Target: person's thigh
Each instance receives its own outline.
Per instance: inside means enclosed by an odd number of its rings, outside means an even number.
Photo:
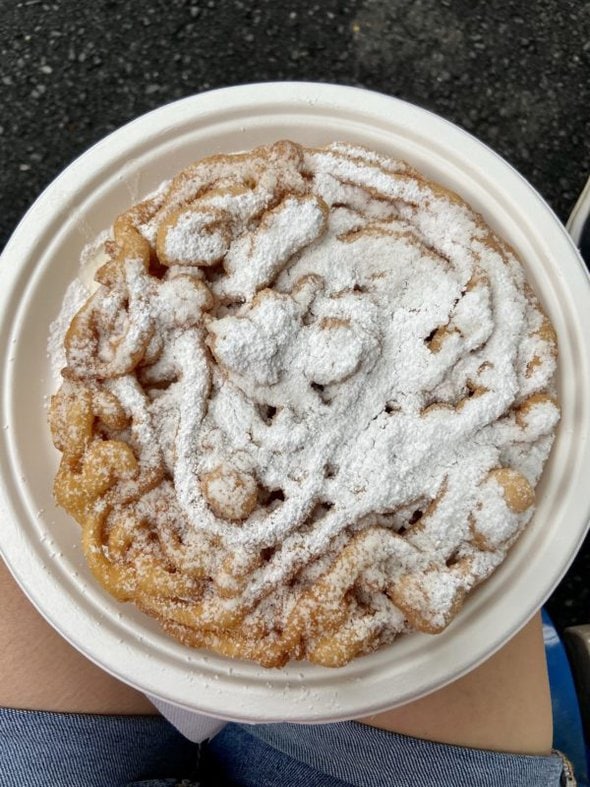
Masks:
[[[99,669],[69,645],[43,620],[17,586],[0,559],[0,597],[3,603],[0,615],[0,787],[123,787],[128,784],[177,785],[180,779],[190,778],[196,769],[199,750],[160,716],[144,696]]]
[[[0,558],[0,597],[2,601],[0,616],[0,706],[12,708],[107,714],[157,714],[156,710],[143,695],[112,677],[97,667],[73,648],[48,625],[24,595]]]
[[[360,720],[367,724],[394,732],[449,744],[523,754],[548,754],[551,750],[553,736],[551,702],[540,614],[537,614],[523,629],[495,654],[474,670],[440,690],[402,707]]]

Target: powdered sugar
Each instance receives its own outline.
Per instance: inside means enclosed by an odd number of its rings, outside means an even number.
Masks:
[[[229,275],[220,280],[213,290],[217,296],[223,298],[247,300],[253,297],[257,291],[271,283],[290,258],[321,236],[326,222],[325,209],[315,196],[301,198],[287,198],[275,209],[267,214],[257,232],[245,234],[234,242],[225,259],[225,270]]]
[[[179,217],[175,225],[170,228],[166,236],[165,246],[167,258],[177,264],[195,264],[208,265],[220,260],[228,250],[227,238],[223,234],[211,230],[211,226],[214,225],[215,215],[200,213],[188,212]]]
[[[64,340],[69,326],[74,316],[87,300],[91,293],[96,290],[97,286],[93,280],[97,269],[108,259],[104,251],[104,243],[109,234],[105,232],[99,235],[97,239],[86,245],[82,251],[80,261],[80,274],[69,285],[63,300],[59,315],[50,325],[48,344],[48,355],[54,380],[59,383],[61,371],[67,364],[64,344]]]
[[[393,635],[405,626],[400,611],[416,607],[432,631],[446,623],[464,593],[492,571],[534,511],[514,512],[490,472],[505,464],[536,484],[550,447],[559,412],[551,397],[529,398],[550,388],[556,350],[537,302],[526,287],[520,263],[465,203],[421,178],[405,164],[340,142],[322,150],[300,149],[283,142],[284,148],[236,158],[234,171],[228,157],[193,167],[163,190],[133,219],[141,235],[160,248],[169,271],[157,279],[140,259],[127,258],[120,283],[100,290],[91,308],[94,340],[69,351],[70,372],[86,376],[91,359],[133,421],[132,440],[144,467],[164,466],[173,481],[184,559],[203,552],[203,538],[213,539],[223,554],[210,557],[216,586],[239,600],[215,600],[218,610],[241,604],[253,615],[272,589],[281,588],[278,618],[291,616],[289,582],[297,575],[299,588],[314,584],[319,563],[330,573],[335,596],[350,583],[350,564],[338,561],[354,532],[355,570],[368,572],[364,599],[373,612],[352,612],[345,637],[367,642],[368,630]],[[67,297],[50,345],[58,364],[58,336],[85,292],[76,284]],[[151,493],[141,503],[148,518],[153,510]],[[221,259],[222,269],[206,272]],[[382,595],[391,588],[393,603]]]

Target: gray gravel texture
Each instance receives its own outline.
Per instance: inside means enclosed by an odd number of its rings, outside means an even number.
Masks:
[[[44,187],[76,156],[115,128],[149,110],[176,99],[216,87],[268,80],[315,80],[362,86],[400,97],[427,108],[466,128],[506,158],[535,186],[564,221],[590,171],[590,3],[573,0],[493,0],[333,0],[292,2],[223,0],[121,0],[62,0],[56,2],[0,0],[0,249],[24,212]],[[590,548],[587,544],[549,606],[559,626],[590,620]]]

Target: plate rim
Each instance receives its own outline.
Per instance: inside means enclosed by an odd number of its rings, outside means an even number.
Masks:
[[[204,118],[226,110],[228,105],[261,109],[266,105],[290,107],[312,114],[320,109],[332,112],[356,112],[362,95],[364,112],[382,123],[388,109],[402,124],[428,119],[428,123],[464,143],[466,150],[478,151],[494,170],[492,163],[509,177],[513,186],[528,196],[530,211],[549,219],[541,234],[545,241],[569,250],[569,262],[573,276],[575,259],[580,268],[576,274],[581,287],[576,299],[590,296],[590,280],[573,244],[551,209],[515,169],[487,146],[459,127],[427,110],[396,98],[360,88],[320,83],[292,82],[275,82],[229,87],[185,98],[146,113],[108,135],[72,162],[43,192],[22,219],[7,244],[0,260],[0,353],[4,350],[8,358],[11,331],[7,330],[8,314],[14,314],[18,304],[8,303],[11,283],[16,281],[18,270],[10,270],[5,261],[14,257],[23,259],[33,253],[34,243],[59,223],[59,212],[54,209],[54,200],[59,196],[71,199],[82,187],[90,189],[93,182],[100,179],[106,165],[99,158],[107,154],[111,164],[136,146],[138,139],[145,141],[145,125],[150,122],[150,146],[159,136],[164,137],[177,117],[177,124]],[[27,516],[26,506],[6,484],[13,470],[5,447],[10,444],[10,435],[0,448],[0,466],[4,468],[0,482],[0,511],[9,524],[3,523],[0,549],[9,568],[29,598],[45,618],[75,647],[108,672],[143,691],[148,691],[179,707],[203,711],[221,718],[249,721],[253,718],[240,708],[237,712],[233,701],[209,699],[198,707],[182,703],[181,691],[168,687],[163,693],[152,679],[150,686],[122,675],[109,660],[100,659],[73,636],[70,629],[65,634],[63,623],[48,607],[48,598],[53,598],[49,572],[41,588],[32,588],[25,575],[26,566],[18,553],[31,548],[18,524],[18,516]],[[535,614],[533,610],[513,617],[511,628],[483,649],[475,650],[476,656],[446,679],[435,678],[419,692],[395,702],[379,700],[360,706],[357,699],[354,709],[336,700],[329,707],[289,709],[288,715],[277,703],[273,712],[256,712],[256,721],[284,720],[315,722],[334,721],[372,713],[412,700],[438,689],[469,671],[486,659]],[[565,573],[585,535],[587,525],[580,527],[575,548],[569,548],[569,560],[562,562],[561,569],[551,588],[537,593],[535,604],[540,606]],[[10,392],[2,391],[1,413],[4,419],[10,410]],[[277,690],[271,687],[257,702],[264,708]],[[236,682],[227,674],[227,691],[236,690]],[[590,517],[590,493],[584,512],[586,523]],[[242,699],[252,701],[251,693],[247,691]],[[554,238],[548,237],[557,229],[561,230]],[[12,543],[3,533],[11,533]],[[36,231],[29,236],[32,225]]]

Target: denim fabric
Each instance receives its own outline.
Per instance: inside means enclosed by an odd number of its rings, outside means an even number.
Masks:
[[[184,739],[164,718],[147,716],[107,716],[0,709],[0,787],[351,787],[549,787],[559,786],[563,763],[558,755],[542,757],[503,754],[432,743],[349,722],[326,725],[271,724],[251,726],[230,724],[205,746],[199,762],[199,747]]]
[[[205,747],[202,757],[202,786],[209,787],[222,784],[226,787],[291,787],[400,787],[560,787],[563,765],[560,755],[542,756],[512,755],[439,744],[384,731],[353,722],[325,725],[273,724],[251,726],[229,724]]]
[[[0,787],[125,787],[129,784],[174,787],[184,778],[191,779],[198,762],[198,747],[181,736],[166,720],[158,716],[110,716],[19,710],[0,708]]]

